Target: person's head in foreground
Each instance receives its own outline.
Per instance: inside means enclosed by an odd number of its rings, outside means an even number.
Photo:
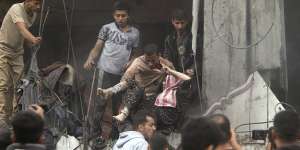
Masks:
[[[11,144],[12,143],[11,136],[11,130],[10,132],[9,128],[0,128],[0,150],[5,150],[7,146]]]
[[[146,150],[149,148],[149,144],[146,140],[146,139],[150,140],[153,135],[156,129],[155,124],[155,116],[150,113],[146,111],[138,111],[132,118],[132,122],[134,131],[127,131],[120,133],[119,137],[116,143],[113,148],[113,150],[124,150],[128,149],[129,150],[133,149],[142,150]]]
[[[146,111],[140,111],[134,115],[132,119],[133,125],[134,130],[140,132],[146,139],[150,139],[153,135],[156,129],[156,118],[154,114],[150,112]]]
[[[222,114],[215,114],[211,116],[210,115],[210,119],[214,122],[215,122],[222,132],[224,136],[225,143],[218,145],[217,149],[220,150],[226,150],[230,149],[239,150],[241,149],[241,147],[236,138],[236,137],[235,133],[233,129],[231,129],[230,122],[227,116],[226,116]]]
[[[150,149],[153,150],[168,150],[169,146],[168,142],[166,138],[163,134],[157,133],[155,133],[152,137],[150,141]]]
[[[216,148],[219,144],[221,144],[225,143],[225,138],[220,129],[213,121],[207,118],[203,117],[195,119],[191,119],[187,125],[185,125],[182,131],[182,141],[181,145],[183,150],[212,150]]]
[[[44,127],[44,123],[43,119],[39,115],[32,111],[21,111],[23,112],[19,112],[13,117],[12,121],[13,133],[13,139],[14,143],[19,143],[23,144],[30,143],[42,143],[42,136]]]
[[[296,143],[299,137],[300,125],[300,118],[298,113],[294,111],[288,110],[284,111],[282,111],[276,114],[274,118],[274,125],[272,129],[271,138],[271,139],[276,147],[277,148],[279,148],[286,145]]]

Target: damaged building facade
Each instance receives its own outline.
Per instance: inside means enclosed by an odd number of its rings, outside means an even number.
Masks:
[[[298,59],[294,56],[299,55],[296,38],[290,40],[293,32],[298,32],[297,27],[290,25],[300,23],[294,21],[296,10],[293,6],[300,2],[277,0],[199,0],[199,14],[197,22],[199,26],[197,33],[202,38],[202,52],[201,75],[201,102],[208,111],[207,114],[221,111],[226,114],[234,114],[240,111],[235,102],[243,100],[243,109],[247,118],[242,122],[238,122],[233,125],[250,124],[244,130],[251,130],[250,123],[256,122],[271,121],[276,111],[275,105],[280,102],[289,103],[299,110],[300,106],[296,101],[298,91],[294,90],[299,88],[300,84],[294,81],[299,73],[294,69],[300,66],[294,61]],[[45,12],[49,10],[43,33],[43,43],[37,56],[38,68],[44,68],[58,61],[72,65],[81,79],[85,79],[86,91],[90,91],[93,73],[84,70],[82,66],[88,55],[89,51],[94,45],[98,33],[101,26],[112,21],[111,12],[113,1],[109,0],[87,0],[83,1],[75,0],[45,0]],[[193,0],[166,0],[162,1],[154,0],[127,0],[132,5],[131,20],[141,32],[142,44],[154,42],[162,49],[165,36],[171,31],[170,16],[171,11],[176,8],[182,8],[190,12],[189,16],[192,23]],[[83,96],[83,102],[77,106],[71,106],[80,114],[79,118],[84,121],[84,114],[89,96]],[[255,120],[255,115],[251,116],[260,104],[266,104],[260,108],[265,117]],[[6,9],[14,2],[10,1],[1,1],[1,18]],[[200,111],[198,106],[191,111],[191,116],[199,116],[206,112]],[[25,63],[29,66],[32,51],[28,48],[26,52],[27,56]],[[31,29],[37,34],[39,29],[39,21]],[[230,121],[240,120],[239,116],[233,116]],[[212,108],[219,102],[221,107]],[[259,91],[256,90],[263,86],[269,88],[263,88]],[[270,125],[265,124],[262,128],[264,129]],[[81,94],[88,95],[91,93],[87,92]]]

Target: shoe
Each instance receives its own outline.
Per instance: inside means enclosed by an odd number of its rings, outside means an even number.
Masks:
[[[116,121],[123,122],[127,117],[128,116],[123,113],[118,114],[120,115],[114,116],[113,117]]]
[[[125,121],[126,117],[127,118],[129,114],[129,110],[126,106],[120,111],[122,112],[118,115],[117,116],[113,116],[113,118],[117,121],[121,122]]]

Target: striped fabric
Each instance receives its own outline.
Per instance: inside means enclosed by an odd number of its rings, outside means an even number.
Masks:
[[[176,108],[177,101],[176,100],[176,93],[177,89],[182,82],[183,81],[171,75],[167,75],[165,80],[164,89],[162,93],[160,93],[157,97],[154,105],[160,107],[171,107]]]

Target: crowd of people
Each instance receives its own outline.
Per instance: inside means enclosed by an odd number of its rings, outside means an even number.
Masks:
[[[155,44],[151,43],[141,46],[140,37],[140,32],[134,25],[129,22],[130,10],[128,3],[121,1],[116,1],[113,7],[113,22],[102,26],[99,32],[95,46],[91,49],[88,57],[83,66],[86,70],[98,70],[98,85],[93,114],[89,121],[89,137],[84,137],[91,140],[92,150],[104,149],[109,142],[112,150],[168,150],[175,149],[168,142],[167,137],[173,132],[181,133],[181,143],[177,150],[242,150],[241,146],[227,116],[220,114],[191,119],[184,114],[191,104],[199,98],[198,88],[197,79],[200,75],[196,73],[201,61],[200,47],[196,51],[192,51],[192,35],[188,27],[189,21],[185,11],[178,9],[174,10],[170,18],[174,30],[165,39],[163,51]],[[29,29],[36,17],[36,13],[40,10],[42,0],[26,0],[22,3],[14,4],[8,11],[3,21],[0,32],[0,149],[13,150],[23,149],[28,150],[41,150],[50,149],[45,143],[46,139],[45,132],[47,128],[43,108],[38,104],[34,104],[14,114],[16,103],[16,83],[23,74],[23,66],[24,41],[33,47],[41,43],[42,38],[32,34]],[[299,149],[298,140],[299,136],[300,118],[298,113],[293,111],[281,111],[274,118],[274,126],[269,131],[266,149],[271,150],[295,150]]]
[[[103,147],[103,143],[107,143],[110,140],[116,140],[121,132],[134,129],[133,116],[142,111],[153,111],[157,117],[157,130],[166,135],[168,135],[180,127],[184,117],[184,113],[190,102],[198,98],[196,77],[195,70],[197,65],[194,61],[195,55],[191,49],[192,37],[188,25],[188,17],[184,11],[179,9],[172,12],[171,21],[174,31],[166,37],[164,49],[162,52],[156,44],[151,43],[141,46],[139,30],[132,25],[129,21],[130,15],[130,9],[128,3],[121,1],[117,1],[113,7],[113,14],[114,22],[102,26],[99,32],[97,41],[94,47],[91,51],[84,65],[84,69],[91,70],[97,68],[99,71],[98,86],[97,93],[99,97],[95,102],[94,118],[92,120],[92,134],[96,134],[93,146],[95,149]]]
[[[203,117],[190,119],[184,126],[181,131],[182,137],[180,146],[176,149],[181,150],[241,150],[243,149],[241,145],[238,141],[234,130],[231,128],[229,119],[225,115],[219,114],[212,114],[214,115]],[[21,149],[28,150],[47,150],[47,146],[43,143],[45,139],[44,132],[46,126],[44,120],[44,112],[43,108],[37,105],[31,105],[28,110],[19,112],[14,115],[11,122],[12,126],[12,131],[8,128],[0,128],[0,149],[13,150]],[[148,111],[142,110],[132,117],[133,130],[122,132],[112,148],[114,150],[170,150],[174,149],[168,142],[167,137],[156,130],[157,122],[157,118],[155,114]],[[273,124],[266,138],[266,150],[299,150],[300,148],[299,138],[300,122],[300,116],[296,111],[286,110],[276,114]]]

